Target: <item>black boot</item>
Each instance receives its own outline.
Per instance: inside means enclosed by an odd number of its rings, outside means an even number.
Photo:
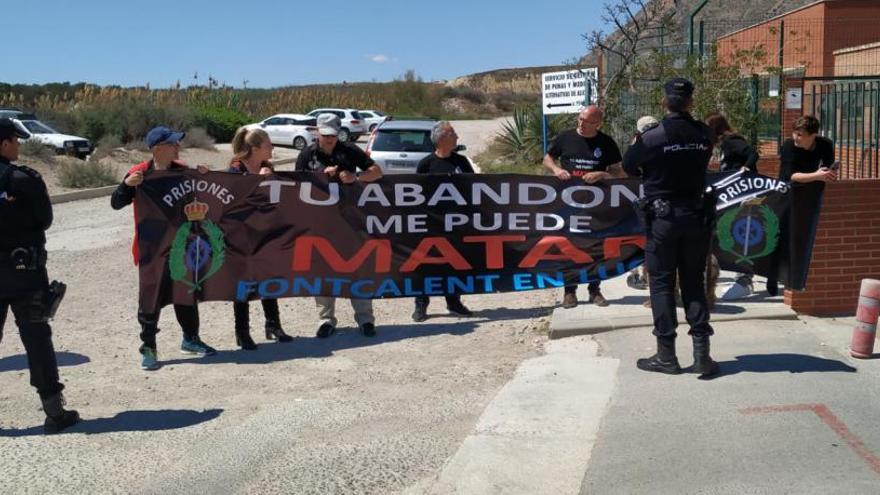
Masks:
[[[675,337],[657,337],[657,353],[651,357],[637,360],[637,367],[642,370],[669,374],[681,374],[682,371],[676,356],[675,345]]]
[[[251,337],[249,329],[236,329],[235,333],[236,335],[236,344],[240,346],[244,350],[257,350],[257,346]]]
[[[710,335],[692,336],[693,344],[693,350],[694,360],[693,371],[703,377],[709,377],[718,374],[720,370],[719,364],[710,357]]]
[[[424,322],[427,318],[427,309],[428,305],[420,303],[421,302],[416,302],[414,311],[412,314],[412,318],[414,322]]]
[[[279,321],[267,319],[265,325],[266,340],[276,340],[279,342],[290,342],[294,339],[289,335],[285,333]]]
[[[41,399],[46,417],[44,424],[44,433],[48,435],[51,434],[56,434],[69,427],[77,423],[80,419],[78,412],[74,410],[65,410],[63,394],[59,393],[51,397],[45,399]]]

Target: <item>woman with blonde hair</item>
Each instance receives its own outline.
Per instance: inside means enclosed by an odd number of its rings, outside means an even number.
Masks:
[[[242,127],[236,133],[232,141],[232,149],[234,154],[227,172],[245,175],[251,175],[255,174],[266,175],[273,172],[271,161],[273,146],[267,133],[261,129],[250,129]],[[249,314],[249,301],[235,301],[234,306],[235,332],[237,345],[246,350],[256,350],[257,346],[250,335]],[[279,309],[277,299],[261,299],[265,320],[265,332],[267,340],[276,340],[280,342],[292,342],[292,337],[286,334],[281,327]]]

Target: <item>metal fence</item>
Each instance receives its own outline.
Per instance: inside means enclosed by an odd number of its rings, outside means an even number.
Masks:
[[[856,80],[804,80],[804,99],[805,111],[815,116],[820,120],[821,128],[820,133],[834,141],[836,158],[841,162],[840,177],[854,179],[880,177],[880,77],[872,79]]]

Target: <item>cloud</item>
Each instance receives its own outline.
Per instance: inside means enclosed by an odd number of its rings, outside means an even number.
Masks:
[[[382,64],[390,62],[395,62],[398,60],[395,58],[391,58],[386,55],[382,54],[378,54],[376,55],[368,55],[368,58],[373,62],[377,63]]]

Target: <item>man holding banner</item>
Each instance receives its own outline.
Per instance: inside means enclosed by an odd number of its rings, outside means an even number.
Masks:
[[[152,158],[136,165],[130,169],[111,197],[111,207],[116,211],[134,202],[137,188],[143,184],[145,174],[155,170],[187,170],[188,166],[178,161],[180,141],[185,137],[185,132],[177,132],[163,126],[158,126],[147,133],[145,141],[151,152]],[[201,341],[199,334],[199,317],[197,305],[193,304],[174,304],[175,314],[184,334],[180,349],[182,353],[206,356],[215,354],[217,350]],[[161,308],[138,308],[138,319],[142,330],[140,336],[142,344],[139,350],[141,355],[141,367],[145,370],[155,370],[159,368],[157,350],[156,335],[159,331],[158,324]],[[136,225],[132,249],[134,264],[141,267],[141,258],[138,243],[138,230]],[[162,291],[166,292],[171,290],[169,281],[161,280]]]
[[[317,119],[318,140],[299,155],[295,167],[295,171],[323,172],[331,178],[336,178],[343,184],[350,184],[356,181],[365,182],[374,182],[382,177],[382,169],[360,149],[355,144],[339,142],[337,136],[341,127],[341,120],[334,114],[320,114]],[[335,333],[337,321],[335,314],[336,297],[319,296],[314,299],[319,310],[319,317],[322,322],[316,334],[317,338],[326,338]],[[364,336],[371,337],[376,336],[373,312],[372,299],[349,299],[355,312],[355,319]],[[362,173],[358,175],[356,169],[361,169]]]
[[[607,179],[626,176],[621,167],[621,154],[619,148],[613,139],[599,130],[603,119],[603,114],[599,106],[591,105],[579,113],[577,127],[562,132],[553,142],[543,160],[544,167],[560,180],[567,181],[573,177],[580,178],[586,183],[591,184]],[[599,306],[608,306],[608,302],[600,291],[600,281],[593,281],[588,284],[589,301]],[[578,303],[576,293],[577,285],[565,285],[562,308],[575,308]]]
[[[623,165],[628,174],[642,176],[645,198],[642,202],[647,220],[646,262],[650,278],[650,289],[655,335],[657,339],[657,353],[649,358],[637,360],[637,366],[642,370],[679,375],[682,371],[676,356],[675,345],[677,321],[674,292],[676,273],[681,277],[680,286],[686,314],[694,344],[694,371],[704,377],[719,372],[718,366],[709,355],[709,339],[712,334],[704,286],[704,273],[709,246],[711,221],[714,217],[715,204],[710,197],[704,197],[706,173],[714,142],[714,133],[704,124],[693,119],[689,112],[693,103],[693,84],[685,79],[677,78],[666,82],[664,104],[668,113],[660,125],[644,133],[627,151]]]
[[[467,158],[455,152],[458,144],[458,136],[449,121],[439,121],[432,127],[431,138],[435,151],[421,160],[417,168],[417,173],[423,174],[443,174],[474,173],[473,167]],[[461,297],[455,294],[445,296],[447,308],[451,313],[461,316],[469,316],[473,314],[461,301]],[[421,322],[427,320],[427,310],[429,303],[429,296],[416,296],[415,301],[415,307],[411,318],[416,322]]]

